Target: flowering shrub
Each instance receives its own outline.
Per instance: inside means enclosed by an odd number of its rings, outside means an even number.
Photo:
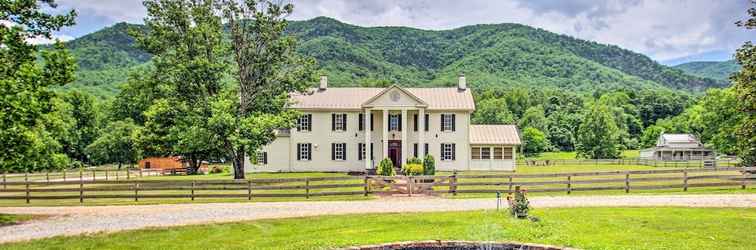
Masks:
[[[514,197],[508,194],[507,198],[510,208],[509,210],[511,215],[517,218],[527,218],[529,209],[529,202],[526,196],[527,190],[525,189],[521,189],[517,186],[514,192]]]
[[[420,164],[414,163],[411,163],[404,165],[402,169],[405,175],[412,176],[422,175],[424,172],[423,166]]]

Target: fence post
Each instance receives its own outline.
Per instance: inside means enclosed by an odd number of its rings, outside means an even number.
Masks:
[[[629,178],[630,174],[628,173],[626,173],[625,178],[625,192],[628,193],[629,193],[630,187],[630,180]]]
[[[3,189],[7,189],[6,178],[6,171],[3,171]]]
[[[195,182],[197,181],[193,180],[192,179],[191,186],[191,194],[190,196],[192,201],[196,200],[195,199],[195,187],[196,183]]]
[[[571,186],[571,175],[568,175],[567,178],[567,194],[571,194],[572,189]]]
[[[80,203],[83,203],[84,200],[83,195],[83,177],[83,171],[84,170],[80,169],[80,185],[79,189],[80,193]]]
[[[367,197],[369,192],[368,175],[366,174],[364,178],[364,196]]]
[[[139,201],[138,198],[139,183],[138,182],[134,182],[134,188],[133,186],[134,192],[134,201],[137,202]]]
[[[63,171],[63,180],[65,183],[66,179],[66,172],[67,172],[65,168]]]
[[[143,169],[139,168],[139,177],[142,178],[142,170]]]
[[[748,172],[744,171],[743,174],[743,179],[741,185],[741,189],[746,189],[746,183],[747,183],[750,176],[750,174]]]
[[[46,172],[46,181],[49,185],[50,180],[49,177],[49,169],[47,169]]]
[[[114,177],[116,177],[116,181],[120,180],[119,179],[119,172],[117,169],[115,172],[116,176]]]
[[[95,181],[96,179],[96,174],[94,168],[92,171],[92,181]]]
[[[508,186],[508,194],[512,194],[513,181],[513,177],[510,175],[508,178],[509,185]]]
[[[684,170],[683,173],[683,191],[687,191],[688,189],[688,175],[687,170]]]
[[[130,171],[127,167],[126,171],[127,175],[127,180],[131,179],[130,178]]]
[[[248,200],[251,200],[252,198],[251,185],[252,187],[252,180],[248,180],[248,184],[247,188],[248,192]]]
[[[26,202],[27,204],[30,203],[30,192],[29,187],[28,174],[28,170],[25,174],[25,184],[26,198]]]
[[[305,185],[306,195],[306,199],[309,199],[310,197],[309,192],[310,194],[309,187],[309,178],[306,177],[305,180]]]
[[[413,184],[412,177],[410,176],[407,177],[407,182],[408,196],[411,197],[412,197],[412,182]]]
[[[107,182],[109,178],[109,174],[107,169],[105,169],[105,179]],[[94,178],[93,179],[94,181]]]
[[[457,186],[456,188],[457,182],[457,172],[458,171],[454,170],[450,184],[450,192],[452,192],[452,195],[455,196],[457,195]]]

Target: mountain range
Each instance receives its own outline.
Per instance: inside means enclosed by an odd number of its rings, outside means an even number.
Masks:
[[[642,54],[611,45],[582,40],[519,24],[492,24],[467,26],[454,29],[436,31],[402,27],[363,27],[347,24],[325,16],[308,20],[291,22],[286,32],[298,38],[299,52],[317,59],[320,73],[329,75],[329,84],[337,86],[370,86],[394,83],[405,86],[440,86],[453,85],[458,74],[464,73],[472,87],[489,88],[512,86],[554,87],[577,91],[624,88],[636,89],[647,88],[661,88],[697,92],[713,87],[724,87],[730,83],[722,78],[707,74],[686,73],[687,68],[675,68],[662,65]],[[65,89],[77,89],[101,96],[109,96],[118,92],[117,85],[125,80],[130,70],[135,67],[142,67],[150,61],[151,55],[137,48],[132,37],[127,34],[130,29],[146,32],[145,25],[120,23],[67,42],[67,46],[79,60],[78,80]]]
[[[674,66],[674,67],[683,71],[689,74],[697,76],[721,80],[727,80],[729,76],[736,72],[740,70],[740,66],[737,62],[733,60],[727,61],[711,61],[689,62]]]

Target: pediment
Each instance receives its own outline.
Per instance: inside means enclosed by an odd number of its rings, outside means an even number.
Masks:
[[[427,103],[410,92],[396,85],[391,85],[393,86],[388,87],[363,103],[362,106],[367,108],[376,107],[428,107]]]

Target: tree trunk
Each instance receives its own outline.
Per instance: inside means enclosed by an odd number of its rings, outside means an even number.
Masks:
[[[244,152],[243,147],[234,155],[233,163],[234,173],[234,179],[245,179],[244,164],[244,156],[245,156]]]

